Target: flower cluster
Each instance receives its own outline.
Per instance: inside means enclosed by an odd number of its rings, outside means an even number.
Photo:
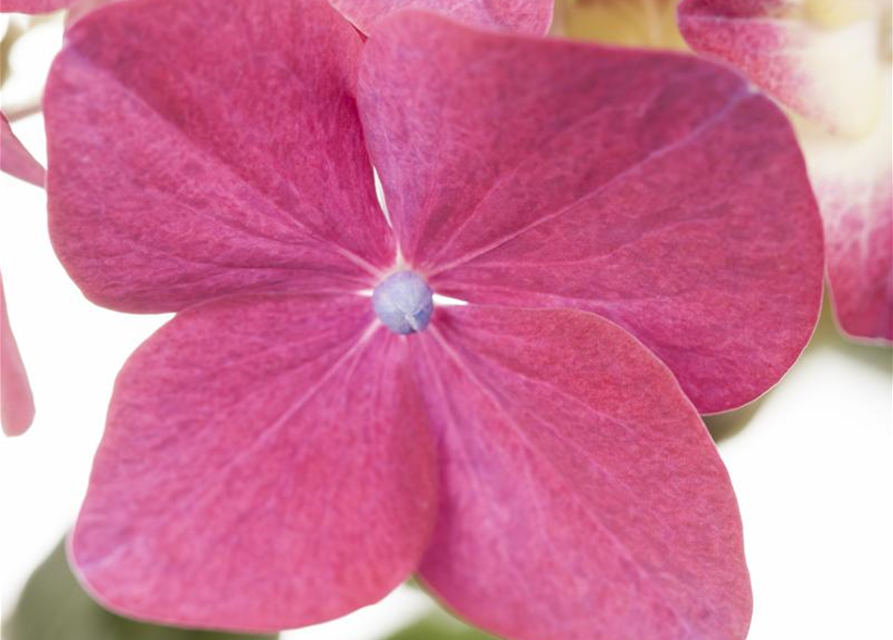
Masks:
[[[695,56],[609,48],[544,38],[552,4],[540,0],[440,3],[417,0],[127,0],[97,3],[70,27],[45,89],[49,225],[54,248],[71,277],[92,302],[124,312],[177,314],[131,356],[118,377],[88,493],[68,550],[78,576],[97,601],[130,617],[186,626],[262,632],[318,623],[376,601],[413,574],[451,609],[485,630],[516,640],[745,638],[752,604],[738,509],[729,478],[699,415],[737,408],[768,391],[790,368],[812,335],[821,302],[824,253],[822,222],[796,135],[783,112],[733,71]]]

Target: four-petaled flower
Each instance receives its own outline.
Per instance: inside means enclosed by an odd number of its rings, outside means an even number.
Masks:
[[[381,22],[366,42],[328,4],[315,0],[135,0],[97,10],[74,25],[51,73],[45,99],[49,159],[48,190],[52,241],[65,267],[90,299],[117,310],[179,314],[135,352],[119,375],[85,503],[70,544],[79,577],[103,604],[135,617],[190,626],[269,630],[320,622],[377,600],[413,573],[467,620],[511,639],[744,638],[752,606],[738,511],[729,478],[697,413],[731,409],[760,395],[788,370],[812,333],[821,299],[822,231],[800,152],[784,115],[736,75],[693,57],[615,50],[472,29],[431,14],[403,11]],[[379,170],[392,227],[376,202],[372,165]],[[470,304],[434,307],[432,290]]]

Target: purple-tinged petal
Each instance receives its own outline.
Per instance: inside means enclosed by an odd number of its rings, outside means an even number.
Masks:
[[[135,352],[119,375],[110,408],[106,433],[96,458],[88,494],[71,541],[72,555],[83,584],[105,606],[130,617],[175,625],[261,631],[295,627],[333,618],[380,599],[412,573],[428,541],[436,513],[434,454],[424,406],[408,362],[407,343],[382,327],[375,328],[370,299],[357,296],[318,299],[271,295],[254,295],[215,301],[183,311]]]
[[[729,478],[706,429],[670,371],[629,333],[596,315],[574,310],[498,308],[471,305],[438,312],[429,330],[419,335],[419,360],[431,414],[439,439],[441,506],[434,537],[421,567],[421,577],[457,614],[490,631],[513,640],[609,638],[613,640],[739,640],[745,638],[751,614],[751,592],[743,553],[741,523]]]
[[[812,333],[820,306],[823,263],[822,229],[800,151],[785,118],[770,101],[751,92],[740,76],[690,56],[599,48],[588,45],[479,33],[424,14],[404,14],[391,19],[368,41],[360,74],[359,103],[373,161],[380,171],[391,218],[410,266],[425,275],[435,292],[472,301],[527,306],[571,306],[599,313],[626,328],[666,361],[701,412],[725,411],[752,400],[774,384],[794,362]]]
[[[383,20],[397,11],[408,9],[426,10],[450,17],[467,25],[538,35],[544,35],[548,30],[552,20],[554,0],[329,0],[333,5],[362,32],[368,34]]]
[[[78,2],[80,0],[3,0],[0,10],[5,13],[10,12],[34,14],[46,13],[60,9],[66,8]]]
[[[27,376],[9,320],[3,287],[2,278],[0,278],[0,423],[5,434],[11,436],[21,435],[29,428],[34,418],[35,410],[32,393]]]
[[[45,171],[41,164],[34,158],[15,135],[5,115],[0,112],[0,170],[15,177],[40,187],[44,187]]]
[[[307,291],[358,289],[374,285],[378,272],[393,263],[393,239],[378,205],[353,94],[361,39],[354,29],[326,3],[313,0],[194,0],[137,0],[105,6],[76,21],[52,70],[44,99],[49,149],[48,186],[51,236],[61,261],[88,297],[102,305],[126,311],[170,311],[238,290],[291,287]]]

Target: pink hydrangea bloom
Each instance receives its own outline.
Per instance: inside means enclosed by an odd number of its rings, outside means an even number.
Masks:
[[[25,432],[32,423],[35,412],[32,394],[25,369],[10,325],[2,282],[0,278],[0,423],[4,432],[8,435],[19,435]],[[14,134],[6,117],[0,113],[0,170],[39,187],[43,186],[45,175],[44,168],[31,155]]]
[[[687,0],[680,5],[680,29],[693,48],[730,61],[797,115],[796,124],[825,224],[828,276],[838,322],[844,331],[857,338],[893,341],[893,96],[893,51],[891,47],[891,6],[889,0]]]
[[[119,375],[86,499],[69,547],[83,584],[105,605],[134,617],[189,626],[271,630],[321,622],[377,600],[415,572],[434,593],[471,622],[510,639],[738,639],[747,632],[752,604],[738,511],[726,471],[697,413],[740,406],[773,385],[797,357],[812,331],[821,301],[822,229],[798,147],[784,115],[736,75],[693,57],[609,49],[471,29],[428,13],[401,12],[383,22],[366,41],[330,5],[314,0],[136,0],[98,10],[74,25],[50,75],[45,101],[49,154],[50,231],[60,259],[87,296],[101,305],[130,312],[176,311],[178,315],[133,354]],[[379,170],[393,227],[382,214],[375,195],[372,166]],[[466,306],[432,306],[432,291],[470,301]]]

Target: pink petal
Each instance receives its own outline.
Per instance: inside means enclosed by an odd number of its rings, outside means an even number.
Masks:
[[[372,331],[371,301],[361,297],[324,298],[256,295],[221,299],[182,312],[134,353],[119,376],[110,408],[106,433],[96,459],[88,493],[70,546],[84,585],[107,607],[131,617],[182,626],[267,631],[314,623],[339,616],[381,598],[411,574],[428,541],[435,513],[435,466],[425,411],[408,366],[406,342],[382,328]]]
[[[329,0],[333,5],[361,31],[368,34],[385,18],[399,10],[412,9],[433,11],[469,25],[539,35],[545,34],[548,30],[552,20],[554,0]]]
[[[32,394],[25,369],[9,321],[3,287],[2,278],[0,278],[0,423],[5,434],[11,436],[21,435],[31,426],[35,412]]]
[[[352,94],[361,42],[356,31],[325,3],[312,0],[137,1],[104,6],[78,21],[68,32],[67,43],[52,68],[45,98],[49,151],[48,192],[52,240],[63,263],[87,296],[100,304],[127,311],[166,311],[239,290],[289,287],[315,291],[366,288],[393,259],[393,240],[375,199],[372,175]]]
[[[743,553],[740,517],[727,473],[704,426],[668,369],[630,334],[598,316],[574,310],[526,310],[472,306],[442,310],[427,333],[420,334],[428,402],[440,438],[441,510],[433,541],[421,567],[421,577],[453,610],[473,623],[511,640],[593,640],[742,639],[747,633],[751,610],[751,592]]]
[[[368,41],[361,70],[359,102],[373,160],[382,175],[387,202],[404,254],[438,292],[472,301],[529,306],[571,306],[600,313],[627,328],[668,364],[702,413],[729,409],[752,400],[774,384],[794,362],[811,335],[819,310],[823,270],[822,230],[799,149],[784,117],[768,100],[752,93],[737,75],[692,57],[478,33],[425,14],[396,16]]]
[[[872,15],[866,14],[863,19],[852,11],[858,4],[880,11],[885,3],[875,0],[685,0],[679,7],[679,23],[683,36],[694,49],[730,61],[757,84],[789,107],[839,133],[864,133],[877,120],[881,91],[878,80],[883,73],[878,64],[877,53],[883,45],[877,40],[881,32]],[[833,20],[841,24],[828,24],[826,20]]]
[[[12,12],[32,14],[46,13],[67,7],[79,1],[77,0],[3,0],[2,7],[2,12]]]
[[[801,139],[825,223],[827,270],[836,315],[841,328],[852,337],[893,342],[893,160],[891,148],[893,137],[893,96],[888,78],[884,113],[876,130],[870,135],[858,140],[850,140],[815,132],[802,132]]]
[[[0,112],[0,170],[11,175],[40,187],[44,187],[45,170],[34,158],[14,134],[5,115]]]
[[[783,103],[804,117],[795,120],[825,223],[828,277],[840,327],[853,337],[893,341],[893,210],[891,190],[891,70],[889,58],[884,56],[884,31],[889,39],[889,3],[867,0],[814,2],[753,0],[688,0],[680,6],[680,26],[692,47],[731,62]]]

